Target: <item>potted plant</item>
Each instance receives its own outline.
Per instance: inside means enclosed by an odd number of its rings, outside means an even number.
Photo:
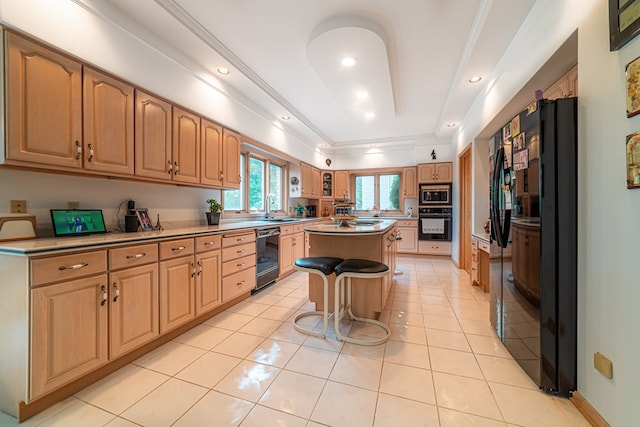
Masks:
[[[305,210],[305,208],[302,204],[298,203],[297,204],[294,209],[295,209],[296,212],[298,217],[302,217]]]
[[[218,225],[220,219],[221,211],[223,207],[217,200],[213,199],[207,199],[206,201],[209,205],[209,210],[206,214],[207,218],[207,225]]]

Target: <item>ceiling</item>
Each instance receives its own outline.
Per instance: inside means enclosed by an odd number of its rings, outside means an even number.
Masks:
[[[342,150],[374,145],[410,144],[425,138],[448,144],[484,84],[490,81],[496,65],[536,0],[322,0],[312,1],[290,0],[79,0],[97,10],[133,34],[197,74],[215,82],[218,87],[268,120],[280,120],[283,128],[299,139],[329,150]],[[348,54],[357,60],[352,67],[342,66],[339,61]],[[226,77],[217,73],[219,66],[231,71]],[[483,77],[480,82],[473,84],[468,81],[473,76]]]

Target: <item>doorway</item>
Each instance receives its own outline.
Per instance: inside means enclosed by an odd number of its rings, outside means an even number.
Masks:
[[[471,274],[471,257],[472,255],[471,242],[472,196],[472,169],[471,144],[459,155],[459,163],[460,201],[460,232],[459,251],[460,267]]]

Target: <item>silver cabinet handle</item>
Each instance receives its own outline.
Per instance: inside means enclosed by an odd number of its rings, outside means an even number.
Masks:
[[[88,144],[89,152],[89,154],[88,161],[91,162],[94,156],[94,151],[92,145],[93,144]]]
[[[202,273],[203,269],[202,263],[199,259],[197,262],[198,268],[197,276],[198,274],[198,276]]]
[[[117,300],[120,294],[120,292],[119,290],[116,282],[115,281],[112,285],[115,290],[115,295],[113,299],[114,304]]]
[[[146,253],[137,253],[139,254],[131,255],[127,255],[126,258],[129,259],[138,259],[143,257],[146,256]]]
[[[108,298],[107,290],[105,286],[103,284],[101,287],[102,297],[101,306],[104,306]]]
[[[78,140],[75,141],[76,148],[76,152],[75,159],[78,160],[80,159],[82,152],[82,146]]]
[[[176,251],[181,251],[186,249],[186,247],[184,246],[180,246],[176,248],[175,248],[170,249],[175,252]]]
[[[214,241],[210,241],[212,242],[206,242],[205,241],[204,246],[209,246],[214,245],[217,243]]]
[[[88,266],[90,264],[86,263],[80,263],[82,264],[78,264],[67,266],[60,266],[57,268],[61,271],[68,270],[74,270],[83,268]]]

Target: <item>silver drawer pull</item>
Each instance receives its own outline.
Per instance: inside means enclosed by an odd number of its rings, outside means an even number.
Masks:
[[[212,242],[206,242],[205,241],[204,246],[209,246],[214,245],[217,243],[214,241],[210,241]]]
[[[241,254],[245,252],[245,250],[243,249],[241,250],[237,250],[236,252],[237,254]]]
[[[185,246],[181,246],[179,247],[170,249],[173,251],[181,251],[186,249],[186,247]]]
[[[58,267],[60,271],[69,270],[74,270],[83,268],[89,265],[88,263],[80,263],[82,264],[77,264],[69,266],[60,266]]]
[[[139,254],[131,255],[127,255],[126,258],[129,259],[138,259],[143,257],[146,256],[146,253],[137,253]]]
[[[244,285],[246,281],[243,280],[243,281],[237,283],[238,288],[239,287]]]

